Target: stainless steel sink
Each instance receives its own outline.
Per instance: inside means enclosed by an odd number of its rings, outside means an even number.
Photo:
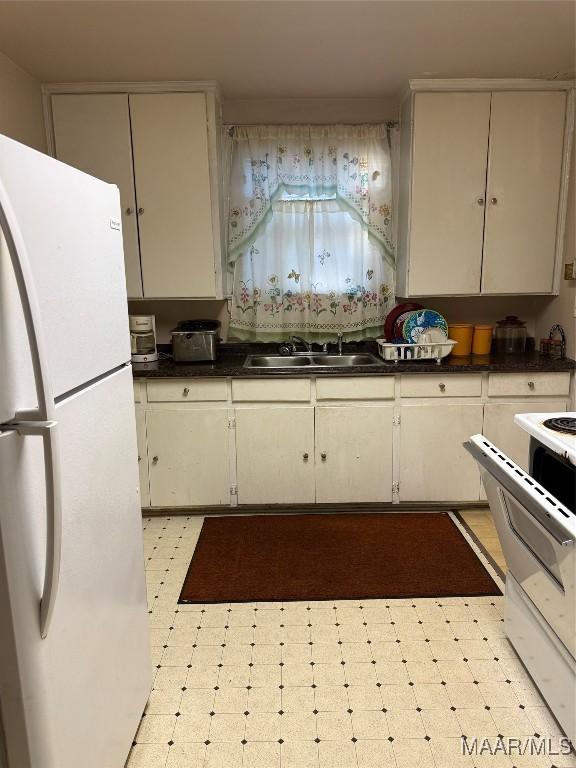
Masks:
[[[288,356],[275,356],[251,355],[247,357],[243,367],[250,368],[274,368],[278,369],[298,367],[305,367],[313,369],[328,368],[347,368],[359,366],[366,366],[375,367],[383,365],[383,361],[373,355],[364,353],[360,354],[324,355],[311,353],[310,355]]]
[[[378,358],[370,354],[361,353],[363,354],[353,354],[314,356],[311,357],[312,365],[326,367],[335,367],[368,366],[380,365],[382,361]]]
[[[247,357],[243,367],[268,368],[281,368],[310,366],[310,358],[307,356],[258,356],[252,355]]]

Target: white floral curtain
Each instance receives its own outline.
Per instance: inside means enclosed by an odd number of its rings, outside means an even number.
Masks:
[[[377,335],[394,300],[394,249],[393,238],[391,144],[390,128],[384,125],[355,126],[267,126],[233,129],[229,222],[229,261],[234,273],[231,318],[231,336],[254,340],[277,340],[294,333],[320,341],[332,339],[338,331],[346,332],[348,339]]]

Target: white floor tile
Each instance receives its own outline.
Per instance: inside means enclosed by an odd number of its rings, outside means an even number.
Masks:
[[[166,764],[169,748],[168,744],[136,744],[132,749],[125,768],[164,768]]]
[[[173,517],[144,520],[144,527],[154,680],[154,686],[126,768],[453,768],[495,768],[514,765],[507,758],[475,759],[461,753],[461,736],[493,737],[556,736],[560,731],[504,636],[501,597],[387,600],[319,601],[178,605],[177,600],[203,519]],[[515,760],[517,768],[551,768],[547,762],[535,757]],[[574,765],[572,757],[554,763],[562,768]]]

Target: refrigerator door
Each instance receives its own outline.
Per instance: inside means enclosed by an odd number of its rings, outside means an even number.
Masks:
[[[126,367],[59,402],[56,409],[61,444],[62,508],[61,573],[50,630],[46,639],[40,638],[39,603],[43,587],[46,534],[42,440],[32,436],[20,436],[14,431],[0,432],[0,612],[0,640],[5,660],[0,666],[0,700],[9,768],[122,768],[149,694],[151,680],[138,481],[137,453],[130,367]]]
[[[0,135],[0,207],[10,211],[13,228],[17,227],[29,261],[41,318],[52,388],[55,397],[59,397],[130,360],[130,351],[119,195],[118,189],[6,137]],[[23,367],[21,359],[28,354],[25,329],[19,318],[10,318],[10,337],[3,332],[0,338],[0,361],[17,370]],[[0,423],[14,417],[14,410],[34,409],[36,402],[30,402],[30,394],[19,386],[1,394]],[[7,247],[0,247],[0,280],[7,283],[9,269]],[[0,328],[6,322],[9,309],[3,304],[10,286],[0,284]],[[5,411],[13,412],[5,419]]]

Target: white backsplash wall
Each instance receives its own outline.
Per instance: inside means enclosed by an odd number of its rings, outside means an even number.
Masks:
[[[537,331],[537,343],[542,334],[547,335],[551,322],[562,322],[562,317],[559,311],[559,298],[552,300],[548,297],[463,297],[457,298],[436,297],[420,299],[420,303],[443,314],[449,323],[489,323],[494,325],[508,314],[516,314],[527,323],[528,336],[533,336]],[[229,315],[227,301],[193,300],[131,300],[129,304],[129,314],[156,315],[157,343],[171,343],[170,332],[180,320],[201,319],[212,319],[221,321],[221,337],[224,342],[228,340]],[[574,334],[565,326],[568,334],[573,340]],[[548,316],[556,318],[548,323]],[[536,323],[537,316],[540,321],[537,330]]]
[[[513,296],[491,297],[427,297],[408,299],[441,313],[449,323],[495,324],[507,315],[516,315],[522,320],[526,322],[528,335],[533,336],[536,329],[536,318],[539,312],[543,312],[551,297],[533,296]],[[397,298],[398,303],[407,299]]]
[[[154,315],[156,320],[157,343],[171,343],[170,331],[182,320],[203,319],[221,320],[221,338],[226,342],[228,333],[229,317],[226,300],[131,300],[128,305],[130,314]]]
[[[576,280],[568,281],[561,279],[559,296],[546,298],[543,306],[539,311],[536,318],[537,338],[547,337],[552,324],[559,323],[563,326],[567,337],[567,355],[573,359],[576,355]],[[575,261],[576,257],[576,149],[573,145],[572,154],[572,169],[568,195],[567,215],[564,254],[563,265]]]

